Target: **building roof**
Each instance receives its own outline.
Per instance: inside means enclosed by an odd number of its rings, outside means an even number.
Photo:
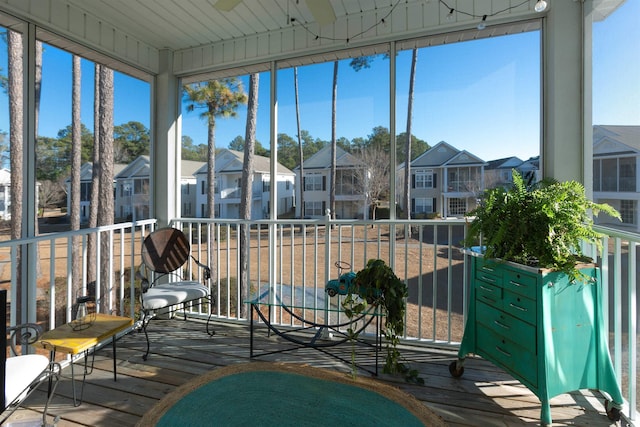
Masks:
[[[593,153],[595,156],[630,154],[636,154],[640,153],[640,126],[597,125],[593,127],[593,138],[594,144]]]
[[[227,149],[221,149],[216,153],[214,173],[237,173],[243,171],[244,153],[239,151]],[[268,174],[270,171],[270,158],[264,156],[254,155],[254,173],[259,173]],[[294,175],[294,172],[279,163],[277,165],[277,173],[280,175]],[[205,162],[194,174],[207,174],[207,166]]]
[[[516,168],[521,165],[523,161],[517,157],[514,156],[493,160],[488,161],[485,167],[485,170],[508,169]]]
[[[483,160],[476,156],[464,150],[461,151],[444,141],[441,141],[428,150],[423,153],[411,162],[411,168],[422,167],[432,167],[455,166],[481,166],[485,164]]]
[[[316,170],[327,169],[331,168],[331,145],[327,145],[308,158],[304,160],[303,165],[305,170],[309,170],[316,169]],[[362,163],[357,157],[338,146],[336,148],[336,168],[353,168]],[[295,169],[296,170],[300,169],[298,165]]]

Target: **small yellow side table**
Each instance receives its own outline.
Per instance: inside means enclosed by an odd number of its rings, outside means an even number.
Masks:
[[[82,401],[82,397],[86,375],[91,373],[93,369],[93,359],[92,357],[91,369],[87,371],[87,363],[88,351],[100,343],[110,338],[112,339],[113,353],[113,365],[114,381],[117,381],[116,366],[116,335],[121,332],[127,329],[133,325],[133,319],[125,317],[96,313],[94,322],[87,328],[80,330],[74,330],[69,323],[60,326],[43,334],[38,342],[39,346],[50,351],[52,361],[55,360],[55,354],[58,352],[71,355],[72,386],[73,392],[74,406],[79,406]],[[79,400],[76,397],[75,377],[74,368],[74,356],[85,351],[85,367],[83,375],[81,391]]]

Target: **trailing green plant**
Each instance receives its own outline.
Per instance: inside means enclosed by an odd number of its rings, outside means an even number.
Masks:
[[[385,360],[384,373],[404,375],[406,380],[421,383],[425,382],[418,375],[418,371],[409,369],[405,364],[400,361],[400,353],[397,347],[404,332],[405,323],[406,299],[408,295],[407,285],[397,277],[391,268],[382,259],[370,259],[362,270],[357,272],[354,282],[361,298],[366,304],[358,307],[361,311],[367,308],[366,301],[379,305],[385,318],[384,326],[382,331],[386,341],[387,354]]]
[[[513,170],[513,185],[508,188],[500,187],[486,190],[477,208],[469,212],[467,216],[474,217],[470,224],[464,244],[468,247],[482,243],[485,257],[501,259],[535,267],[552,269],[566,273],[574,279],[581,276],[576,266],[580,262],[592,262],[581,251],[581,242],[594,244],[600,249],[602,235],[594,230],[592,216],[602,212],[620,220],[620,214],[610,205],[596,203],[586,197],[583,185],[575,181],[560,182],[548,179],[528,185],[517,171]]]
[[[368,304],[366,300],[357,298],[352,292],[349,292],[342,301],[341,304],[346,317],[350,320],[352,320],[359,315],[363,313],[367,310]],[[351,343],[351,358],[352,376],[355,380],[357,374],[356,353],[355,349],[358,333],[351,323],[347,329],[347,337]]]

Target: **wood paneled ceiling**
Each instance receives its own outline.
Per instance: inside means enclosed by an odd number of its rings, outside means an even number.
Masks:
[[[307,0],[242,0],[230,11],[219,11],[215,6],[216,0],[67,0],[65,1],[102,21],[107,22],[146,43],[159,49],[166,48],[177,50],[211,44],[216,42],[276,31],[298,23],[308,25],[315,23],[314,15],[307,5]],[[338,20],[346,16],[388,10],[398,0],[328,0]],[[422,2],[427,0],[402,0],[402,3]],[[293,17],[295,23],[290,22]]]

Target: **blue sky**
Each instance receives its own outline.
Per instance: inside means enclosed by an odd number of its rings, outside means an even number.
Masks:
[[[432,145],[442,140],[487,160],[514,155],[524,159],[539,153],[539,117],[539,32],[523,34],[421,49],[418,58],[412,133]],[[615,124],[640,125],[640,22],[640,0],[627,0],[611,17],[594,25],[594,99],[593,124]],[[388,59],[377,57],[370,68],[355,72],[344,60],[339,67],[337,137],[367,137],[375,126],[388,126]],[[47,45],[44,50],[42,101],[39,135],[54,137],[71,122],[71,55]],[[329,141],[331,134],[331,95],[333,62],[298,68],[301,106],[301,128],[309,131],[312,137]],[[139,121],[149,126],[149,84],[115,72],[115,100],[114,123],[118,125],[130,121]],[[296,132],[292,73],[290,69],[280,71],[278,81],[279,131],[294,136]],[[410,51],[404,51],[397,56],[397,133],[405,131]],[[93,63],[82,60],[82,121],[89,129],[93,129]],[[246,109],[240,108],[236,119],[219,119],[216,134],[217,147],[225,147],[238,135],[244,136]],[[261,77],[257,139],[268,147],[269,127],[269,75],[265,72]],[[183,114],[183,134],[191,136],[197,144],[206,143],[206,124],[197,113]],[[7,97],[0,94],[0,130],[8,131]],[[6,48],[0,50],[0,66],[6,71]]]
[[[444,140],[460,149],[464,149],[486,160],[514,155],[524,159],[539,154],[539,43],[539,31],[522,34],[421,49],[418,56],[412,133],[432,145]],[[337,136],[350,139],[369,136],[375,126],[389,127],[389,60],[380,55],[372,63],[371,68],[355,71],[349,65],[349,61],[341,61],[339,67],[337,114]],[[298,73],[301,108],[301,128],[309,131],[312,137],[329,141],[331,137],[331,102],[333,66],[332,62],[299,67]],[[296,128],[292,69],[279,71],[278,88],[278,104],[279,132],[295,136]],[[396,128],[397,134],[405,131],[411,51],[403,51],[397,57]],[[222,119],[217,120],[216,144],[221,147],[238,135],[244,136],[246,110],[240,108],[238,118]],[[261,77],[257,139],[265,145],[269,135],[269,73],[264,73]],[[191,136],[198,143],[207,141],[205,123],[194,113],[186,113],[183,119],[183,133]]]

